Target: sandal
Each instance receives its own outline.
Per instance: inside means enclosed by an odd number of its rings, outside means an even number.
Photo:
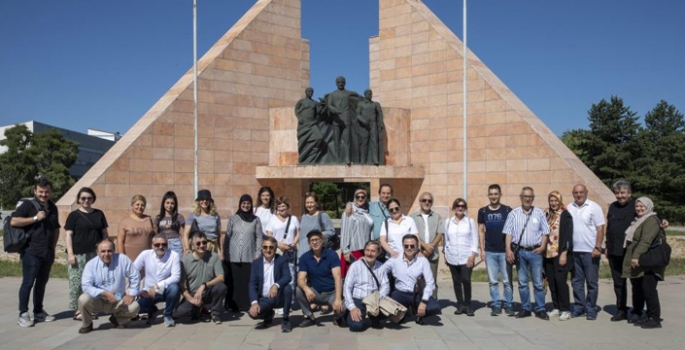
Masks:
[[[78,311],[76,311],[72,319],[75,321],[82,321],[82,316],[80,312]]]

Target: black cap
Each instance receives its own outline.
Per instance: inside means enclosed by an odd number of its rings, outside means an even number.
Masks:
[[[198,191],[196,201],[202,200],[203,199],[207,199],[211,201],[213,201],[210,190],[204,189],[203,189]]]

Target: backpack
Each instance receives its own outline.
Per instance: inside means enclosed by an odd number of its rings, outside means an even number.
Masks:
[[[30,236],[26,231],[26,227],[15,227],[11,226],[11,220],[15,213],[13,212],[3,220],[3,228],[4,232],[3,236],[4,246],[4,251],[10,253],[20,253],[28,243]],[[38,212],[41,209],[40,204],[34,199],[29,200]]]

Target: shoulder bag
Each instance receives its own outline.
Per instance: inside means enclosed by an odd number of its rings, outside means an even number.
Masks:
[[[672,250],[670,246],[667,242],[666,236],[664,230],[660,227],[660,232],[651,244],[649,250],[639,258],[639,263],[640,267],[651,268],[658,268],[665,267],[669,264]]]
[[[528,223],[533,212],[534,208],[533,209],[532,207],[530,212],[527,216],[524,226],[522,229],[521,234],[517,243],[511,243],[511,249],[514,254],[514,265],[518,265],[519,261],[520,242],[521,242],[526,230]]]

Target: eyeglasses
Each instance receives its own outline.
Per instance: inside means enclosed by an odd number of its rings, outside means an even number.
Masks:
[[[93,201],[93,197],[89,197],[91,196],[87,197],[80,197],[80,200],[83,201]]]
[[[415,249],[416,247],[416,245],[406,245],[405,243],[404,248],[405,249]]]
[[[462,204],[458,204],[454,207],[457,208],[466,208],[466,206]]]
[[[309,242],[312,243],[318,243],[322,242],[322,239],[318,238],[313,238],[312,240],[311,238]]]
[[[367,198],[366,197],[365,195],[359,195],[355,197],[355,198],[359,200],[363,200]]]
[[[194,244],[197,244],[195,245],[199,247],[202,246],[206,246],[208,243],[208,241],[199,241]]]
[[[155,243],[152,245],[156,248],[165,248],[169,245],[166,243]]]
[[[522,195],[521,198],[524,199],[534,199],[534,196],[530,195],[532,196]]]
[[[400,207],[392,207],[394,208],[390,208],[388,209],[390,213],[400,212],[399,211],[401,210]]]
[[[421,199],[421,202],[424,203],[433,203],[433,200],[431,199]]]
[[[272,245],[266,246],[266,245],[261,247],[263,248],[261,249],[266,250],[275,250],[276,247],[274,246],[270,246]]]

